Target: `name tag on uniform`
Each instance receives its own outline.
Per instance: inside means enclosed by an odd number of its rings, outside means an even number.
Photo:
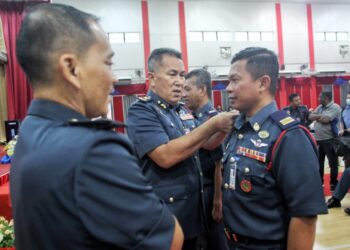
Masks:
[[[239,158],[237,157],[231,157],[230,160],[230,169],[229,184],[229,188],[233,190],[235,190],[236,184],[236,179],[237,165]]]
[[[194,118],[192,114],[188,113],[184,114],[180,114],[180,119],[183,120],[193,120]]]

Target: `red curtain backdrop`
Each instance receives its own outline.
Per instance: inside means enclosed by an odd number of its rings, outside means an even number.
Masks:
[[[26,77],[23,71],[18,64],[16,56],[16,38],[19,31],[25,6],[25,2],[0,2],[0,15],[2,20],[4,36],[8,58],[8,62],[5,66],[6,81],[7,89],[7,96],[8,118],[9,120],[13,120],[17,119],[22,120],[26,114],[28,106],[32,97],[32,93]]]

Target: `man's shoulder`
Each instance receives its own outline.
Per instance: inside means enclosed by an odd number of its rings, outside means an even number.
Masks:
[[[284,110],[279,110],[270,114],[270,116],[269,116],[272,122],[278,126],[281,130],[284,130],[294,126],[296,126],[300,123],[290,115]]]

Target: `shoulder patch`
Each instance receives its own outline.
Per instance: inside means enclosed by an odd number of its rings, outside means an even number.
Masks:
[[[84,127],[97,129],[102,130],[111,130],[115,128],[126,127],[126,125],[125,124],[120,122],[107,119],[99,119],[91,121],[78,121],[73,119],[69,121],[68,122],[70,126]]]
[[[299,124],[299,121],[298,121],[289,115],[286,111],[282,110],[280,110],[271,114],[270,117],[282,130],[284,130],[288,128]]]
[[[151,96],[141,96],[143,97],[138,97],[139,100],[143,102],[148,102],[153,99],[152,98]]]

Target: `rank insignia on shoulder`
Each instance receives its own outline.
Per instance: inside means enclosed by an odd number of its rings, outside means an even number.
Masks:
[[[208,114],[212,114],[217,113],[217,110],[213,109],[214,110],[210,110],[209,109]]]
[[[251,181],[244,179],[240,182],[240,187],[243,192],[248,193],[252,191],[252,185]]]
[[[295,121],[292,117],[289,116],[279,121],[279,122],[284,126]]]
[[[138,97],[139,100],[143,102],[147,102],[151,100],[153,98],[150,96],[141,96],[143,97]]]
[[[68,122],[70,126],[93,128],[103,130],[110,130],[114,128],[122,127],[126,127],[126,125],[125,124],[120,122],[107,119],[99,119],[91,121],[90,120],[86,121],[79,121],[76,119],[72,119]]]

